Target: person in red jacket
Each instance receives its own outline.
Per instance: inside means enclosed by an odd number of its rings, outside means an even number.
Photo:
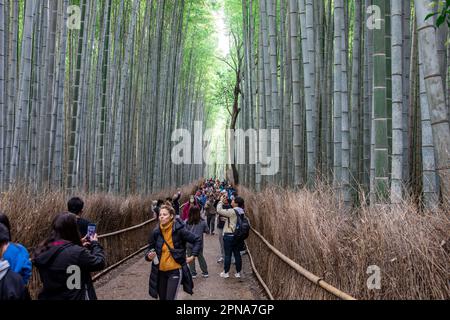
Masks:
[[[189,202],[185,203],[183,209],[182,215],[181,216],[181,220],[185,222],[189,219],[189,211],[191,207],[197,206],[197,207],[199,206],[197,201],[195,197],[192,195],[191,194]]]

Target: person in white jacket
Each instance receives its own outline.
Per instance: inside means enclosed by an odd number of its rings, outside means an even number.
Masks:
[[[235,277],[240,279],[241,275],[240,273],[242,269],[242,261],[240,253],[240,243],[235,243],[234,238],[234,232],[236,228],[237,220],[237,214],[243,214],[244,202],[243,198],[237,196],[232,202],[232,209],[223,209],[223,203],[225,200],[223,196],[217,207],[217,211],[219,215],[226,218],[225,225],[223,231],[224,249],[225,253],[224,270],[220,275],[223,278],[229,278],[229,273],[231,265],[231,261],[232,255],[234,256],[236,268],[236,272]]]

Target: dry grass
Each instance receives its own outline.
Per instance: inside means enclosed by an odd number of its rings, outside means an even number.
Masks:
[[[14,241],[21,243],[30,248],[34,247],[49,235],[52,220],[55,215],[66,210],[69,197],[62,192],[46,192],[36,195],[28,188],[20,186],[0,195],[0,212],[7,213],[12,225],[12,236]],[[143,222],[153,217],[151,210],[152,200],[163,199],[174,194],[177,190],[164,190],[156,194],[145,196],[134,195],[123,197],[110,194],[77,194],[85,201],[84,217],[98,225],[98,233],[102,234],[126,228]],[[198,183],[194,183],[181,188],[183,195],[182,200],[187,201],[189,195],[193,193]]]
[[[0,212],[6,213],[11,221],[13,241],[18,242],[26,246],[31,253],[35,247],[49,235],[52,221],[54,216],[59,213],[67,210],[67,202],[70,198],[62,192],[43,192],[35,195],[30,187],[18,186],[0,195]],[[153,200],[162,199],[172,196],[177,190],[169,189],[147,196],[132,195],[125,197],[117,196],[110,194],[78,194],[85,201],[84,217],[98,225],[98,234],[103,234],[124,229],[139,224],[152,218],[151,205]],[[154,223],[141,228],[105,238],[100,239],[106,253],[108,266],[118,262],[139,249],[146,244],[149,232],[154,228]],[[35,300],[41,287],[41,283],[36,268],[33,272],[29,285],[31,295]],[[202,181],[181,187],[182,195],[181,202],[186,202]]]
[[[241,186],[239,191],[246,201],[247,210],[254,227],[263,234],[266,239],[287,256],[337,288],[359,299],[450,299],[450,255],[445,243],[450,238],[450,222],[448,210],[435,213],[420,213],[412,201],[405,201],[402,206],[393,208],[384,206],[349,209],[336,200],[331,189],[320,185],[315,192],[304,190],[295,192],[272,188],[257,195]],[[248,242],[258,268],[272,292],[277,299],[333,299],[334,297],[313,285],[291,269],[268,250],[255,235],[251,235]],[[377,265],[381,270],[381,290],[368,290],[367,281],[370,275],[366,273],[370,265]]]

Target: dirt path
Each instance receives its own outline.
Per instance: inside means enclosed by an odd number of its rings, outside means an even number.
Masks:
[[[223,271],[223,263],[216,263],[219,250],[218,236],[205,235],[204,253],[208,266],[209,278],[205,279],[201,277],[200,269],[197,261],[197,271],[199,275],[194,281],[194,295],[191,296],[180,290],[178,296],[178,300],[265,300],[266,298],[262,289],[253,274],[248,255],[243,255],[243,270],[241,279],[234,278],[235,269],[233,264],[230,273],[230,278],[226,279],[219,278],[219,274]],[[143,254],[140,255],[108,274],[96,283],[96,292],[100,300],[153,300],[148,294],[148,282],[150,271],[150,264],[143,259]]]

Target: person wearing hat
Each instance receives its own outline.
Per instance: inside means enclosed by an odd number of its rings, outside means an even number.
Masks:
[[[25,293],[27,292],[21,276],[17,273],[12,270],[10,265],[8,261],[4,259],[4,254],[6,251],[10,241],[9,235],[10,231],[4,224],[0,223],[0,301],[11,300],[26,300],[29,296]]]

